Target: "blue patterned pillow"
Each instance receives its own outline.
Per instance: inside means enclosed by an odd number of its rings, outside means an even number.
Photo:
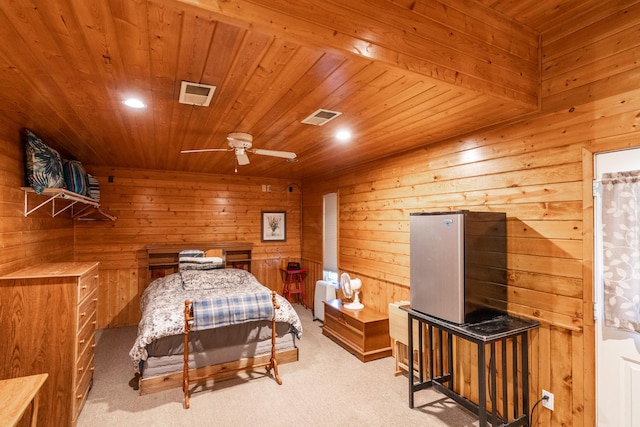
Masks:
[[[32,187],[37,194],[41,194],[46,188],[65,188],[65,183],[63,175],[63,170],[61,158],[58,152],[47,145],[30,130],[25,129],[23,134],[25,146],[25,159],[26,163],[25,168],[27,184]]]
[[[87,195],[88,193],[86,173],[80,161],[63,159],[63,168],[64,178],[67,189],[81,195]]]

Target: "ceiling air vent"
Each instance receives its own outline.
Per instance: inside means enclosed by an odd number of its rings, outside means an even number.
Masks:
[[[179,102],[184,104],[202,106],[209,106],[216,87],[214,86],[182,81],[179,99]]]
[[[319,109],[309,116],[302,121],[302,123],[314,125],[319,126],[323,125],[342,114],[343,113],[323,109]]]

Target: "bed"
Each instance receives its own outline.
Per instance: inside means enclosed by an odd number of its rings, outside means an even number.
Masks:
[[[241,297],[271,291],[260,283],[252,274],[245,270],[229,268],[205,270],[183,270],[155,280],[150,284],[141,297],[142,318],[139,324],[137,338],[130,352],[131,359],[137,375],[140,395],[182,386],[184,358],[184,303],[188,300]],[[216,378],[233,375],[239,370],[251,370],[251,366],[263,366],[270,360],[272,345],[272,322],[268,320],[253,320],[224,325],[215,328],[191,332],[189,337],[188,366],[192,377],[210,376]],[[296,340],[302,336],[302,325],[297,314],[289,302],[280,295],[275,295],[279,309],[275,310],[276,336],[276,350],[278,365],[299,360]]]

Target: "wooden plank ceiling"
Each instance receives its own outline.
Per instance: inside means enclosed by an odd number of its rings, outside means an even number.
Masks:
[[[297,152],[298,163],[249,153],[251,164],[238,167],[238,174],[302,179],[318,176],[513,119],[539,109],[539,35],[561,35],[567,22],[586,16],[601,0],[325,0],[321,2],[306,0],[25,0],[0,2],[0,112],[22,126],[30,128],[67,157],[76,158],[90,165],[129,167],[211,173],[235,173],[235,156],[229,152],[179,154],[185,148],[226,148],[226,133],[233,131],[251,132],[255,148]],[[190,106],[178,103],[181,80],[217,86],[210,107]],[[304,125],[300,121],[321,107],[344,114],[323,126]],[[134,111],[121,103],[128,96],[139,96],[148,107]],[[349,129],[353,135],[350,142],[338,142],[334,135],[338,129]]]

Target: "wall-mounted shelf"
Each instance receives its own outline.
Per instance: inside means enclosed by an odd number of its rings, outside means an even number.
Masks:
[[[32,187],[22,187],[25,193],[24,202],[24,216],[26,217],[37,210],[51,204],[51,216],[55,217],[61,213],[69,210],[74,218],[82,219],[89,208],[99,212],[103,216],[113,222],[117,218],[100,210],[100,205],[98,201],[62,188],[47,188],[40,194],[36,194]],[[29,197],[47,197],[33,208],[29,208]],[[73,211],[77,204],[80,209]]]

